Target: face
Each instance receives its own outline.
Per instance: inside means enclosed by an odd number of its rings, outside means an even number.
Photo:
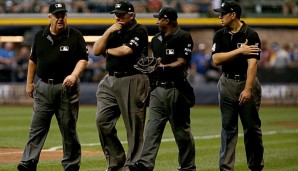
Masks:
[[[120,22],[124,24],[122,25],[129,25],[134,18],[134,13],[130,13],[126,12],[127,13],[115,13],[115,16],[116,22]]]
[[[156,23],[158,25],[159,29],[161,32],[165,32],[165,28],[167,24],[169,21],[169,19],[165,18],[159,18]]]
[[[57,12],[53,14],[49,14],[49,20],[51,24],[51,28],[54,32],[58,33],[64,30],[67,26],[67,13],[65,12]]]
[[[221,20],[221,25],[224,26],[229,26],[234,20],[236,16],[237,15],[233,12],[231,13],[220,13],[219,19]]]

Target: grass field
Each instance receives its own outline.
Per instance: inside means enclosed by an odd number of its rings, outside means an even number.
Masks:
[[[264,158],[265,160],[265,171],[298,171],[298,107],[261,107],[260,114],[262,122],[263,138],[265,150]],[[196,143],[196,162],[198,170],[205,171],[218,171],[218,156],[220,140],[220,114],[217,106],[196,106],[191,110],[192,126],[192,130]],[[32,106],[0,106],[0,148],[14,148],[22,150],[27,140],[32,110]],[[101,151],[95,123],[95,118],[96,106],[81,106],[78,124],[78,132],[83,151]],[[170,128],[168,124],[163,136],[163,140],[157,157],[155,171],[173,171],[177,170],[177,147],[173,139],[173,135]],[[81,168],[82,171],[104,171],[106,168],[106,162],[104,157],[100,155],[95,157],[94,156],[82,157]],[[241,123],[239,121],[239,137],[237,146],[236,157],[235,171],[244,171],[248,170],[246,164]],[[53,117],[50,131],[43,149],[59,148],[61,145],[61,138],[55,117]],[[61,158],[49,160],[39,160],[38,171],[61,171],[63,170],[60,162]],[[16,171],[17,161],[3,163],[0,161],[0,171]],[[125,148],[127,147],[124,126],[121,118],[117,125],[119,137],[123,142]],[[21,153],[18,153],[20,159]],[[13,154],[5,154],[9,156]]]

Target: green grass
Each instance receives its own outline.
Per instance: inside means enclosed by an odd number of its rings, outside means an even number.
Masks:
[[[298,107],[262,107],[260,111],[260,115],[262,122],[263,138],[265,150],[264,158],[265,160],[265,171],[298,171],[298,126],[284,126],[277,123],[284,122],[298,122]],[[193,134],[196,139],[196,163],[199,171],[218,171],[218,156],[220,140],[219,135],[221,126],[218,106],[197,106],[192,109],[192,130]],[[0,106],[0,148],[18,148],[23,149],[27,140],[32,111],[32,106]],[[78,124],[78,132],[83,151],[85,150],[100,151],[99,141],[95,121],[96,106],[81,106]],[[161,145],[156,162],[156,166],[155,171],[173,171],[177,170],[177,147],[174,141],[164,141]],[[107,165],[104,156],[100,157],[83,157],[81,164],[81,171],[104,171]],[[246,171],[247,169],[243,140],[241,123],[239,121],[239,137],[236,152],[236,158],[235,171]],[[52,147],[61,146],[61,138],[55,117],[53,117],[50,131],[43,149],[47,149]],[[63,170],[59,159],[55,160],[41,160],[38,166],[38,170],[43,171],[58,171]],[[0,171],[15,171],[18,163],[0,163]],[[117,123],[118,133],[121,141],[126,141],[126,135],[124,126],[121,119]],[[164,139],[173,139],[173,135],[168,124],[163,136]],[[85,146],[89,144],[97,144],[93,146]],[[127,148],[126,143],[123,147]]]

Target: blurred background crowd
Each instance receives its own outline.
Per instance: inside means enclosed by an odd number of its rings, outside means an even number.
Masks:
[[[196,13],[205,14],[208,16],[214,16],[212,9],[216,8],[220,6],[223,0],[131,0],[135,7],[135,11],[138,13],[145,13],[158,12],[162,6],[171,6],[176,8],[178,12],[183,13]],[[297,0],[236,0],[241,4],[244,10],[244,15],[247,13],[253,13],[257,14],[264,13],[274,13],[278,14],[282,13],[286,16],[290,15],[297,16]],[[0,13],[48,13],[48,4],[54,0],[0,0]],[[62,0],[66,5],[69,12],[74,13],[105,13],[110,12],[113,8],[116,0]]]
[[[30,44],[26,44],[11,42],[0,42],[0,82],[25,82],[27,73],[27,65],[30,54]],[[272,68],[282,69],[293,68],[298,68],[298,40],[290,40],[285,43],[267,41],[271,38],[269,36],[267,40],[262,40],[261,60],[259,62],[259,68],[269,69]],[[173,6],[181,13],[193,13],[208,17],[215,17],[211,9],[217,8],[223,2],[219,0],[134,0],[133,1],[136,13],[157,13],[162,6]],[[210,82],[216,82],[220,76],[219,68],[212,63],[210,42],[203,42],[204,40],[198,40],[201,42],[196,42],[193,51],[192,60],[189,66],[189,78],[193,83]],[[238,0],[240,4],[244,7],[244,17],[253,17],[261,13],[280,17],[296,17],[297,13],[297,6],[298,0]],[[0,13],[48,13],[48,4],[53,1],[45,0],[0,0]],[[67,8],[70,13],[108,13],[114,8],[115,0],[64,0],[63,2],[67,4]],[[89,63],[87,68],[81,78],[81,82],[97,82],[101,80],[106,73],[105,68],[105,58],[101,56],[95,56],[92,52],[92,44],[88,44],[89,52]]]

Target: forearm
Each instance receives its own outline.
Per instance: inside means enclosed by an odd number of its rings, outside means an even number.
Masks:
[[[77,79],[86,67],[88,63],[86,60],[81,60],[79,61],[78,61],[72,73],[70,74],[76,77]]]
[[[107,55],[112,55],[118,57],[123,57],[125,56],[133,53],[133,50],[129,47],[125,45],[124,45],[114,48],[107,49]]]
[[[93,48],[94,55],[98,56],[104,54],[106,49],[106,45],[109,37],[111,33],[108,31],[107,31],[101,36],[103,37],[101,37],[94,43]]]
[[[213,62],[215,65],[219,65],[224,62],[228,61],[234,58],[239,54],[241,53],[240,49],[239,48],[228,52],[224,52],[216,53],[212,55]]]
[[[257,72],[257,60],[255,59],[249,59],[248,62],[247,76],[245,88],[247,90],[251,90],[253,86],[253,84],[255,80]]]
[[[34,82],[34,78],[36,73],[36,64],[31,60],[29,60],[28,64],[27,79],[27,84],[32,84]]]
[[[174,68],[182,66],[186,64],[186,60],[183,58],[178,58],[177,61],[167,64],[162,64],[161,66],[170,68]]]

